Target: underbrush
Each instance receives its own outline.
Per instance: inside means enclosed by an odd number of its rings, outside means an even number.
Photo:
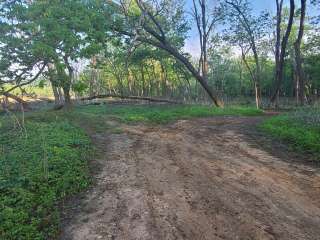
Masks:
[[[67,119],[58,117],[52,114],[40,113],[31,115],[26,118],[25,127],[12,126],[12,119],[2,117],[0,127],[0,239],[53,239],[57,235],[59,220],[58,202],[68,196],[82,190],[88,186],[89,178],[87,161],[91,153],[91,145],[89,140],[85,133],[79,128],[74,126]]]
[[[148,123],[163,124],[179,119],[186,119],[198,117],[223,116],[254,116],[261,115],[262,111],[254,108],[242,107],[236,107],[216,108],[208,106],[192,105],[148,105],[138,106],[140,105],[126,106],[103,105],[99,106],[89,106],[79,107],[76,111],[83,114],[92,115],[103,115],[111,117],[127,123],[134,122],[141,122]]]
[[[277,116],[267,120],[261,126],[264,131],[279,139],[283,140],[287,142],[295,149],[302,152],[307,152],[313,154],[320,160],[319,156],[320,152],[320,110],[317,108],[301,108],[283,115]]]

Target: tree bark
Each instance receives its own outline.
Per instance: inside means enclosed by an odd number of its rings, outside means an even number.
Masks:
[[[305,90],[304,92],[305,86],[305,78],[302,66],[301,51],[301,44],[304,32],[304,26],[306,10],[306,0],[301,0],[300,20],[299,31],[298,36],[294,44],[296,64],[297,78],[297,80],[299,88],[299,101],[302,106],[305,104]]]
[[[271,97],[270,102],[273,106],[276,102],[276,108],[278,103],[278,101],[276,101],[278,96],[279,96],[280,89],[283,79],[284,60],[289,37],[292,29],[294,15],[295,9],[295,4],[294,0],[290,0],[290,13],[288,22],[285,34],[282,39],[281,43],[280,42],[281,27],[282,19],[282,7],[283,1],[276,0],[277,2],[277,31],[276,52],[276,70],[274,87],[274,91]],[[280,50],[280,45],[281,45],[281,49]]]
[[[64,101],[65,99],[65,104],[67,107],[72,105],[72,103],[70,93],[70,85],[63,87],[64,97],[65,97]]]
[[[64,82],[62,89],[63,87],[63,90],[65,99],[65,105],[68,107],[72,105],[71,96],[70,97],[71,82],[74,74],[72,66],[69,64],[68,55],[64,56],[64,62],[65,62],[69,75],[68,73],[68,78],[66,82]]]

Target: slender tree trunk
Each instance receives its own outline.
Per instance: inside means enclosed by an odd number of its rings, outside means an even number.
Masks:
[[[162,87],[161,85],[162,92],[161,95],[163,96],[167,96],[167,76],[165,68],[163,63],[161,62],[160,61],[161,72],[161,76],[162,74],[161,79],[162,77],[161,81],[162,85],[161,83]]]
[[[281,30],[282,18],[283,0],[276,0],[277,8],[276,33],[275,53],[275,67],[276,65],[275,73],[275,82],[277,82],[280,71],[280,56],[281,38]],[[275,100],[275,104],[277,107],[278,103],[278,97],[276,97]]]
[[[63,89],[65,100],[65,105],[68,107],[72,105],[71,97],[70,95],[71,83],[74,73],[72,66],[70,65],[68,60],[68,56],[66,55],[64,58],[65,63],[67,67],[68,73],[68,78],[66,82],[65,81],[63,85]]]
[[[304,25],[306,9],[306,0],[301,0],[301,5],[300,22],[299,31],[297,39],[294,44],[295,51],[296,67],[297,73],[297,77],[299,88],[299,99],[300,105],[304,105],[305,103],[305,90],[304,92],[305,86],[305,79],[303,70],[302,66],[301,51],[301,44],[304,32]]]
[[[298,107],[299,104],[299,82],[297,76],[297,71],[296,64],[295,53],[294,49],[290,49],[290,56],[292,67],[292,75],[293,93],[292,95],[295,97],[295,102]]]
[[[257,51],[258,50],[254,49],[254,56],[256,65],[255,76],[255,89],[256,101],[256,105],[257,109],[260,109],[261,105],[261,89],[260,85],[261,69],[260,61],[258,57]]]
[[[258,110],[261,106],[261,97],[260,80],[260,65],[257,59],[256,60],[256,69],[255,74],[250,67],[248,62],[247,61],[244,51],[242,49],[242,58],[245,65],[248,70],[251,77],[252,83],[254,87],[255,97],[256,107]]]
[[[282,17],[282,6],[283,0],[279,4],[279,0],[277,0],[277,32],[276,53],[276,72],[275,77],[274,92],[272,95],[270,100],[271,104],[276,106],[277,107],[278,103],[277,99],[279,95],[280,91],[280,88],[282,84],[283,78],[284,60],[289,37],[292,29],[294,14],[295,8],[295,4],[294,0],[290,0],[290,13],[286,31],[285,33],[280,44],[280,40]],[[280,45],[281,45],[281,49],[280,50]]]
[[[142,85],[142,96],[145,96],[145,78],[143,64],[141,64],[140,69],[141,73]]]
[[[299,103],[299,91],[300,93],[299,84],[299,80],[296,73],[295,72],[294,76],[295,92],[295,96],[296,104],[298,107]]]

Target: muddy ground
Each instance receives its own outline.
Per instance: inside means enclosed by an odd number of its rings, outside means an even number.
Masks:
[[[256,129],[256,125],[261,121],[263,117],[217,117],[204,119],[182,120],[163,126],[122,126],[123,132],[119,134],[101,133],[92,136],[94,142],[98,148],[100,157],[93,162],[96,182],[92,188],[67,204],[61,239],[88,240],[102,239],[129,240],[145,240],[149,239],[162,240],[185,239],[192,240],[231,239],[259,239],[320,240],[320,169],[304,163],[305,159],[260,134]]]

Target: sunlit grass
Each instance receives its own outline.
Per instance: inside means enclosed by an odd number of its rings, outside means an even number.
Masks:
[[[149,123],[162,124],[179,119],[186,119],[198,117],[225,116],[254,116],[261,115],[262,111],[254,108],[242,107],[215,108],[211,106],[189,105],[162,105],[154,106],[156,105],[132,106],[124,106],[104,105],[99,106],[86,106],[77,108],[75,111],[84,114],[107,116],[112,117],[124,122],[142,122]]]

